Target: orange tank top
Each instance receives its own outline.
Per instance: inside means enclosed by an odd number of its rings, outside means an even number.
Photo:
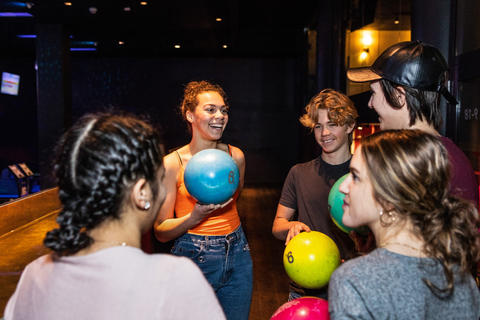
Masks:
[[[238,188],[233,196],[233,200],[225,207],[214,211],[193,228],[188,231],[188,233],[203,235],[225,235],[230,233],[237,229],[240,224],[240,220],[237,209],[236,202],[238,195]],[[196,201],[188,192],[184,183],[184,167],[180,156],[177,151],[175,151],[181,167],[180,175],[177,184],[177,192],[175,206],[175,214],[178,219],[186,215],[192,211]],[[230,145],[228,145],[230,157],[232,155]]]

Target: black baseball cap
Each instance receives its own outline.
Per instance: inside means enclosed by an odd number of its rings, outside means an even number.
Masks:
[[[400,85],[426,91],[432,91],[441,93],[451,105],[459,104],[456,100],[445,87],[440,84],[443,75],[445,71],[449,70],[448,64],[440,51],[435,47],[418,40],[398,43],[386,49],[375,61],[371,67],[353,68],[347,71],[347,76],[350,81],[355,82],[369,82],[384,79],[388,80]]]

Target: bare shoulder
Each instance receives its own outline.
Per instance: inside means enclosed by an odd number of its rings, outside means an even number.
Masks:
[[[238,164],[244,164],[245,162],[245,158],[244,154],[240,148],[233,146],[231,146],[232,152],[232,156]]]
[[[178,157],[175,153],[176,152],[172,152],[164,157],[163,159],[164,165],[166,170],[174,168],[179,166],[179,162]]]
[[[245,162],[245,158],[244,154],[240,148],[230,145],[232,154],[232,156],[238,165],[242,164],[242,166]],[[218,149],[223,151],[227,153],[229,153],[229,145],[225,144],[226,143],[222,143],[217,146]]]
[[[172,179],[176,181],[181,167],[179,159],[176,153],[172,152],[164,157],[163,160],[165,168],[165,179],[170,180]]]

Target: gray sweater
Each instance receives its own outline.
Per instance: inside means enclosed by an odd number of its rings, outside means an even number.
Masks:
[[[437,286],[443,287],[445,283],[445,276],[441,265],[433,259],[412,257],[394,253],[384,249],[377,249],[368,255],[345,262],[332,275],[329,286],[329,311],[332,320],[343,319],[406,319],[410,320],[421,319],[471,319],[478,320],[480,316],[480,293],[472,276],[468,275],[463,278],[456,274],[453,294],[435,294],[421,279],[426,278],[430,280]]]

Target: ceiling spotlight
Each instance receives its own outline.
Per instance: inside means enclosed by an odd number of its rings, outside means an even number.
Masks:
[[[119,44],[122,45],[125,43],[123,41],[119,41]]]
[[[130,7],[124,7],[124,11],[129,12],[131,10]]]
[[[181,48],[180,47],[180,45],[175,45],[174,47],[177,49]]]
[[[97,8],[95,7],[90,7],[89,10],[91,13],[91,14],[95,14],[97,12]]]
[[[220,22],[221,20],[222,22],[222,18],[216,18],[216,21]]]
[[[67,6],[71,6],[73,4],[70,2],[65,2],[64,4]]]
[[[34,6],[34,3],[28,2],[26,2],[26,6],[29,10],[30,9]]]
[[[140,2],[141,5],[147,5],[147,2]]]
[[[227,45],[223,45],[223,48],[227,48]]]
[[[398,16],[396,17],[395,18],[394,23],[397,24],[399,24],[399,20]]]

